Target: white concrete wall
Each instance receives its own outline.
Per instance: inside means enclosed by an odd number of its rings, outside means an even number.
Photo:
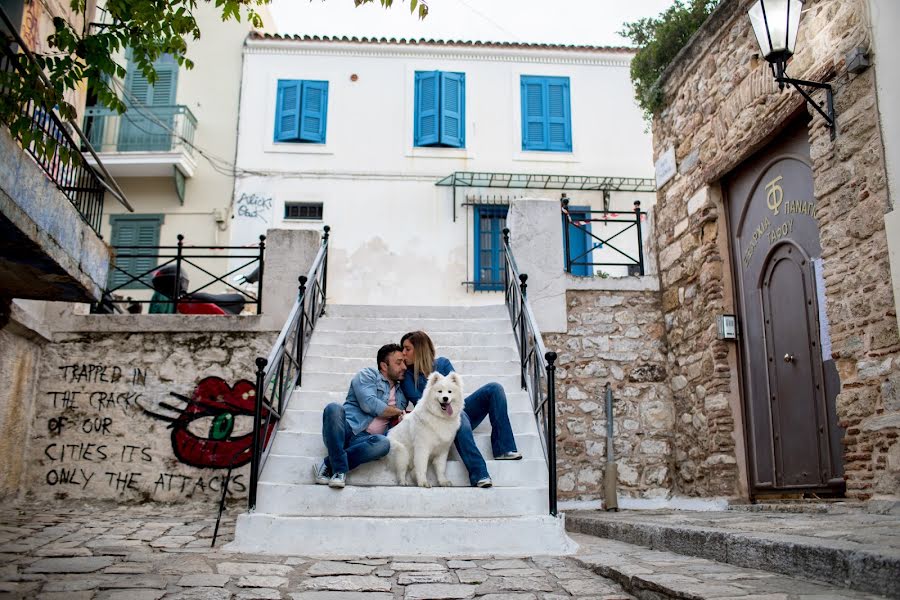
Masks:
[[[886,169],[888,178],[889,194],[892,210],[885,217],[890,257],[895,303],[900,314],[900,211],[897,207],[897,200],[900,193],[900,41],[895,30],[900,20],[900,4],[894,0],[869,0],[872,40],[872,51],[876,72],[876,80],[878,104],[885,154]]]
[[[629,54],[592,52],[273,40],[250,40],[245,54],[238,149],[238,168],[250,172],[235,182],[235,203],[247,202],[252,216],[236,214],[232,242],[249,243],[268,227],[333,228],[328,301],[340,303],[403,304],[434,305],[496,303],[503,300],[499,293],[475,293],[461,282],[473,280],[473,212],[464,205],[467,193],[489,197],[559,197],[559,193],[540,190],[459,189],[456,200],[457,219],[454,223],[452,189],[433,184],[454,171],[653,177],[650,137],[635,105],[628,73]],[[414,74],[417,70],[457,71],[466,73],[466,149],[413,148]],[[568,76],[570,80],[573,141],[573,153],[521,151],[520,75]],[[278,79],[313,79],[329,81],[327,139],[324,145],[273,143],[276,86]],[[323,222],[283,222],[285,201],[323,202]],[[649,208],[655,194],[613,194],[613,208],[628,211],[636,198]],[[602,207],[600,192],[568,192],[573,204]]]

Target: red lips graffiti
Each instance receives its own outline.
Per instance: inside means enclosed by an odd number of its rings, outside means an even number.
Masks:
[[[172,422],[172,444],[175,455],[181,462],[195,467],[216,468],[238,467],[249,462],[252,454],[253,432],[252,426],[255,403],[255,388],[253,383],[247,380],[240,380],[232,387],[219,377],[207,377],[199,382],[190,399],[172,394],[188,402],[179,417]],[[275,426],[273,421],[266,429],[264,439],[266,444]],[[268,411],[264,408],[263,417],[264,421]]]

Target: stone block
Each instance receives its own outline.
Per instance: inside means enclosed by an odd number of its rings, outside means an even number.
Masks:
[[[347,563],[334,561],[319,561],[310,566],[306,573],[307,576],[351,575],[368,575],[374,570],[374,566],[368,565]]]
[[[405,591],[405,600],[426,600],[465,599],[474,597],[476,588],[474,585],[454,584],[421,584],[408,586]]]
[[[310,578],[304,581],[304,586],[309,590],[320,590],[354,592],[389,592],[391,589],[391,582],[385,579],[371,575],[362,576],[348,575],[342,576],[330,576]]]
[[[182,587],[223,587],[230,579],[229,575],[203,574],[184,575],[176,584]]]
[[[86,557],[50,558],[37,560],[24,570],[25,573],[89,573],[94,572],[109,566],[116,560],[108,556],[92,556]]]

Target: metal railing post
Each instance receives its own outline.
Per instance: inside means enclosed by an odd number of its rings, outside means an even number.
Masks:
[[[503,270],[503,282],[505,295],[508,295],[509,279],[508,266],[509,260],[508,255],[510,229],[506,227],[502,229],[504,257]]]
[[[551,515],[557,516],[557,475],[556,452],[556,410],[555,363],[557,356],[556,352],[550,351],[545,354],[547,362],[546,370],[547,374],[547,430],[545,434],[547,449],[549,484],[549,509]]]
[[[263,381],[265,373],[265,369],[268,363],[267,359],[258,356],[255,362],[257,366],[256,381],[252,453],[251,457],[250,482],[248,505],[249,510],[254,510],[256,503],[259,465],[262,447],[260,424],[264,399],[264,385]]]
[[[520,285],[519,328],[519,349],[520,357],[521,385],[522,389],[526,389],[526,348],[525,325],[525,307],[528,275],[523,273],[519,275]]]
[[[256,303],[257,307],[257,314],[262,314],[263,285],[264,277],[264,263],[265,245],[266,235],[259,235],[259,257],[258,278],[257,301]]]
[[[639,273],[641,276],[645,275],[644,264],[644,257],[642,240],[641,221],[640,200],[634,200],[634,209],[636,221],[637,234],[638,250]]]
[[[561,197],[561,211],[564,241],[565,265],[565,270],[568,274],[572,272],[572,264],[570,253],[569,217],[568,209],[569,201],[567,196],[564,192]]]
[[[298,367],[298,372],[296,385],[302,385],[302,373],[303,345],[305,337],[306,316],[305,303],[305,299],[306,287],[308,279],[304,274],[299,277],[299,284],[298,301],[300,308],[297,342],[296,347],[296,352]]]
[[[324,225],[323,243],[325,246],[325,252],[323,260],[322,277],[322,296],[323,300],[321,309],[323,315],[327,301],[327,281],[328,259],[328,242],[330,235],[330,226]]]
[[[183,250],[183,242],[184,236],[178,233],[177,238],[176,263],[173,304],[173,314],[177,314],[178,310],[178,301],[180,293],[180,284],[181,266]]]

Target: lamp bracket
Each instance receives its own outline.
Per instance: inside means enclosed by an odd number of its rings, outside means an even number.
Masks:
[[[793,86],[803,97],[825,120],[830,130],[830,135],[832,141],[836,136],[836,124],[833,97],[833,87],[829,84],[791,78],[785,76],[783,68],[779,68],[775,78],[781,88],[786,84]],[[805,86],[816,89],[824,89],[826,93],[826,107],[824,110],[801,86]]]

